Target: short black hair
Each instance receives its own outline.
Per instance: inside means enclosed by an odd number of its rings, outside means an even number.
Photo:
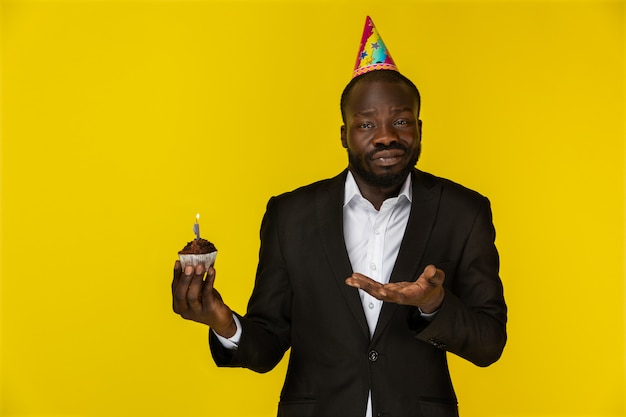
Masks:
[[[340,107],[342,119],[344,125],[346,121],[345,112],[345,105],[349,94],[356,84],[362,81],[367,82],[383,81],[391,83],[403,83],[409,87],[414,93],[417,99],[418,111],[418,116],[420,111],[421,101],[420,92],[413,82],[397,71],[393,70],[374,70],[353,78],[344,89],[341,96]]]

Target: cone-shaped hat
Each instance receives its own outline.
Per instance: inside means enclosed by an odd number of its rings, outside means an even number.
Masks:
[[[391,56],[377,30],[371,18],[367,16],[358,54],[353,74],[353,78],[370,71],[377,70],[398,70]]]

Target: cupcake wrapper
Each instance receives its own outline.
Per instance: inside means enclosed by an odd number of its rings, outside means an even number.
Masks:
[[[217,255],[217,251],[206,254],[179,254],[179,258],[183,269],[188,265],[195,267],[199,264],[204,264],[205,270],[214,264]]]

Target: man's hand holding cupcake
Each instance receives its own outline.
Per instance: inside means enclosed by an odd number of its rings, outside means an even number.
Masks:
[[[183,268],[181,261],[176,260],[174,270],[174,275],[172,284],[173,306],[174,311],[186,319],[209,325],[217,334],[226,338],[232,337],[236,331],[236,326],[231,309],[224,303],[219,293],[214,287],[216,272],[212,265],[207,271],[203,262],[195,266],[187,265]]]

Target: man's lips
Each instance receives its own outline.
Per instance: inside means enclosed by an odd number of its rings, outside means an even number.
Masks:
[[[398,162],[405,155],[405,151],[400,149],[390,149],[386,150],[381,150],[376,152],[371,155],[371,160],[377,163],[384,165],[392,165]]]

